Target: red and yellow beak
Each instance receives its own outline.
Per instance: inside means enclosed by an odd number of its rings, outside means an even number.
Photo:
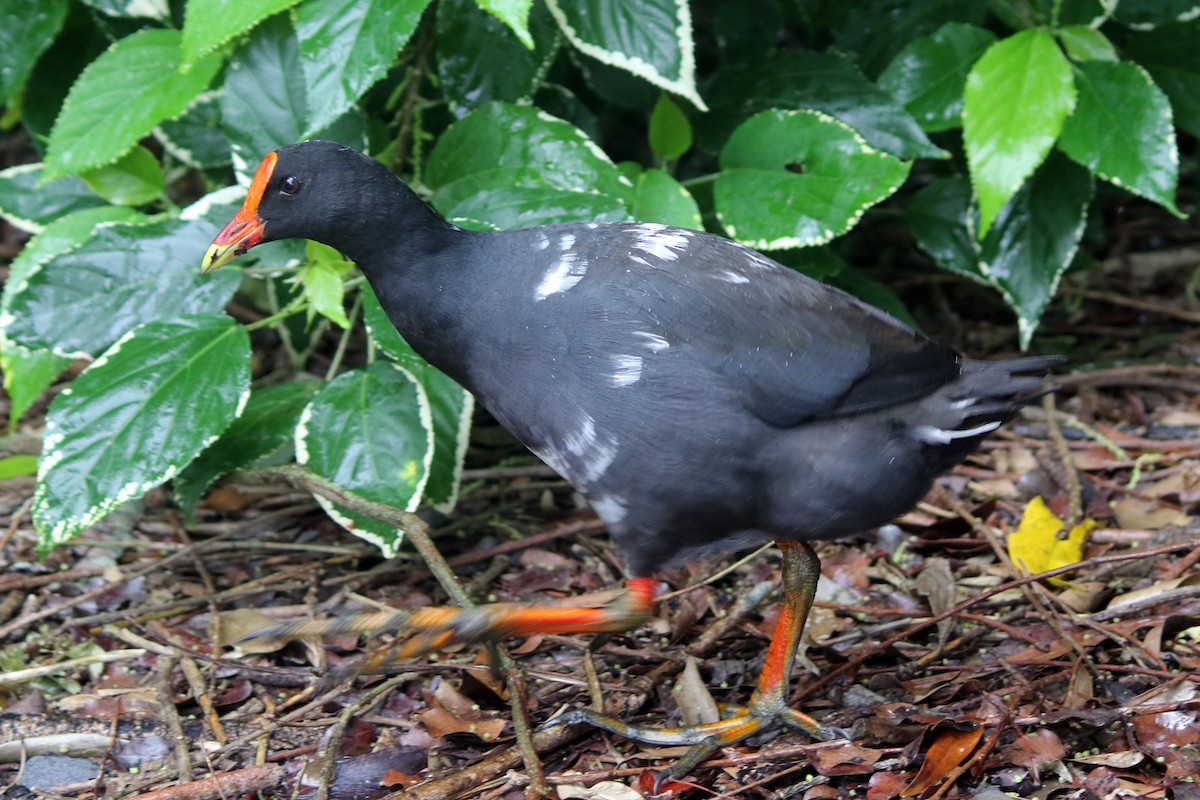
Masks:
[[[275,168],[277,153],[271,152],[260,163],[243,204],[238,212],[216,237],[206,252],[202,266],[202,272],[207,273],[217,269],[262,242],[265,224],[259,216],[258,211],[262,196]]]

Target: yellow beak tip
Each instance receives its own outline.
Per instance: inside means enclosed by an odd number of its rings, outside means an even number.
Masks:
[[[216,270],[230,262],[236,257],[235,245],[222,245],[214,244],[210,246],[205,255],[201,267],[202,274],[206,274]]]

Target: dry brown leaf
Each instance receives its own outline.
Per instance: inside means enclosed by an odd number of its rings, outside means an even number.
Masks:
[[[1162,506],[1154,502],[1127,496],[1114,504],[1113,511],[1119,527],[1134,530],[1155,530],[1170,525],[1184,526],[1190,522],[1192,517],[1178,510]]]
[[[915,581],[918,591],[928,599],[930,608],[934,615],[939,615],[950,609],[955,604],[955,581],[947,559],[936,557],[927,558],[922,569]],[[955,619],[947,618],[938,622],[938,631],[939,643],[944,645],[953,631]]]
[[[690,725],[709,723],[719,721],[720,715],[717,705],[699,672],[697,658],[688,655],[684,667],[672,689],[673,694],[685,724]]]
[[[431,698],[431,707],[417,715],[431,736],[439,737],[455,733],[470,733],[485,741],[494,741],[501,735],[506,723],[503,718],[485,717],[476,704],[456,690],[445,680],[439,682]]]
[[[821,775],[829,777],[851,775],[869,774],[873,772],[875,763],[884,755],[884,751],[859,746],[849,741],[834,741],[805,747],[804,751],[813,769]]]
[[[631,787],[614,781],[601,781],[591,786],[585,786],[581,784],[565,784],[555,787],[559,800],[642,800],[642,794]]]
[[[904,797],[916,796],[944,780],[950,773],[962,765],[971,755],[982,738],[983,732],[982,726],[976,726],[966,731],[960,731],[953,728],[947,728],[939,732],[936,738],[929,748],[919,771],[907,788],[900,794]]]
[[[1145,760],[1145,754],[1132,750],[1124,750],[1116,752],[1099,754],[1072,758],[1071,761],[1096,766],[1102,766],[1120,769],[1130,769]]]
[[[1151,601],[1157,596],[1178,588],[1191,587],[1200,584],[1200,573],[1191,573],[1173,579],[1158,582],[1146,587],[1122,594],[1112,598],[1107,607],[1108,611],[1124,606]]]

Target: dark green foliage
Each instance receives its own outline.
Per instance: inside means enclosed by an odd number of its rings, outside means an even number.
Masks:
[[[717,231],[773,253],[784,263],[899,307],[884,288],[840,258],[875,227],[881,201],[906,213],[885,215],[893,232],[903,221],[913,242],[942,267],[996,289],[1015,312],[1019,342],[1026,346],[1077,251],[1098,181],[1108,181],[1175,214],[1179,161],[1174,128],[1200,133],[1200,26],[1188,1],[995,0],[991,3],[799,0],[728,0],[682,5],[676,0],[191,0],[179,3],[114,0],[11,0],[0,7],[0,127],[26,130],[44,162],[0,171],[0,216],[36,236],[14,266],[0,306],[0,362],[16,418],[75,356],[96,359],[50,407],[34,514],[45,548],[66,540],[120,502],[172,477],[180,503],[192,509],[211,482],[231,470],[292,457],[370,497],[404,507],[454,502],[471,408],[470,397],[422,362],[393,331],[356,271],[327,249],[289,242],[263,246],[239,262],[250,270],[198,275],[204,248],[241,201],[245,184],[266,151],[302,138],[328,138],[368,151],[394,168],[445,215],[470,228],[505,228],[578,220],[650,220]],[[279,333],[289,358],[251,393],[247,329],[220,313],[235,291]],[[365,324],[368,366],[343,371],[338,354],[322,385],[303,374],[322,333],[359,337]],[[358,520],[354,526],[391,551],[395,533]]]

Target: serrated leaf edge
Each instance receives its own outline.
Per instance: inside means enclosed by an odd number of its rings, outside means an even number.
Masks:
[[[822,121],[832,123],[850,133],[859,146],[864,155],[874,155],[893,160],[907,167],[904,176],[883,195],[873,202],[858,208],[839,232],[826,227],[822,235],[804,239],[797,237],[783,237],[771,240],[763,239],[754,240],[739,238],[735,226],[725,222],[724,215],[720,208],[716,209],[717,219],[730,237],[743,244],[759,250],[786,249],[824,245],[853,228],[867,210],[893,195],[906,180],[911,169],[911,162],[906,162],[892,154],[873,147],[851,126],[833,116],[811,109],[766,109],[754,115],[750,119],[769,113],[780,113],[787,117],[802,115],[811,115]],[[740,172],[744,170],[722,168],[720,174]]]
[[[61,520],[43,534],[54,545],[63,544],[79,532],[97,523],[118,507],[171,479],[186,465],[172,464],[158,475],[144,480],[130,482],[77,518]],[[36,521],[45,502],[47,489],[44,481],[45,475],[65,457],[60,447],[65,435],[59,432],[51,417],[47,415],[43,437],[42,454],[39,460],[36,486],[31,505],[31,514]],[[156,322],[148,322],[131,329],[88,366],[86,371],[102,366],[143,328]],[[227,426],[243,412],[251,392],[248,380],[234,414],[227,422]],[[206,440],[196,452],[201,452],[220,437],[219,431]],[[73,387],[67,387],[59,396],[70,396]],[[228,329],[235,332],[238,328],[235,324]]]
[[[604,64],[618,68],[640,77],[654,85],[686,98],[702,112],[708,112],[708,108],[698,93],[695,81],[695,63],[693,34],[690,10],[687,0],[676,0],[676,20],[679,24],[675,33],[680,49],[680,76],[676,79],[670,79],[660,73],[657,68],[639,58],[583,41],[567,19],[557,0],[546,0],[547,9],[551,12],[563,33],[576,49]]]
[[[398,371],[415,386],[418,402],[418,415],[426,434],[426,451],[423,460],[423,474],[416,486],[412,496],[403,510],[410,513],[414,512],[424,498],[424,489],[429,477],[434,449],[434,438],[431,408],[427,393],[422,385],[411,372],[398,364],[390,362],[380,362]],[[320,496],[314,494],[318,502],[335,522],[356,536],[377,546],[386,557],[394,556],[403,538],[403,532],[398,528],[395,540],[389,543],[378,536],[358,526],[350,519],[335,509],[331,503]],[[317,395],[307,404],[299,417],[294,435],[296,462],[306,467],[311,456],[307,446],[308,427],[320,390]]]

